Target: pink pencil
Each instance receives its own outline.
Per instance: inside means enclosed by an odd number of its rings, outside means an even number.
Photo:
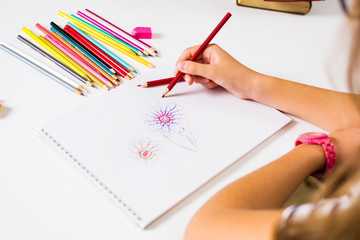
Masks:
[[[45,35],[49,35],[53,40],[56,40],[56,38],[46,29],[38,23],[37,22],[35,26]]]
[[[102,24],[85,14],[80,11],[78,11],[77,14],[90,22],[104,31],[116,37],[127,44],[140,51],[146,55],[149,55],[149,53],[144,49],[132,42],[122,36],[109,28]]]
[[[86,11],[92,15],[98,18],[115,28],[127,35],[130,39],[134,39],[134,40],[139,42],[146,46],[147,47],[152,51],[155,53],[157,53],[157,51],[152,47],[146,43],[142,41],[139,39],[133,37],[132,35],[120,28],[103,18],[95,13],[87,9],[84,10]]]
[[[63,46],[59,43],[57,42],[48,35],[45,35],[45,38],[55,46],[61,50],[61,51],[67,55],[85,69],[106,85],[113,88],[115,87],[104,77],[100,74],[90,65],[83,60],[74,52],[70,49],[69,49],[65,46]]]

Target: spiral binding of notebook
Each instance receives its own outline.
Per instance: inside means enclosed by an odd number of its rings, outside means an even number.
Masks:
[[[84,177],[92,183],[100,190],[113,202],[131,218],[137,223],[140,223],[140,227],[143,227],[141,223],[144,221],[136,212],[117,195],[109,188],[96,176],[80,161],[74,156],[59,142],[54,138],[43,128],[36,131],[40,137],[46,143],[54,150],[64,159],[70,163],[78,170],[80,169]]]

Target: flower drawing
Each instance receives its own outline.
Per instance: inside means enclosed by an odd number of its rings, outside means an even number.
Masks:
[[[156,159],[159,153],[159,146],[155,142],[148,139],[144,139],[144,140],[137,141],[133,146],[132,151],[134,158],[145,161],[153,160]]]
[[[161,131],[164,136],[168,136],[176,129],[180,128],[183,123],[183,116],[185,112],[182,106],[178,105],[174,103],[166,104],[157,103],[150,109],[146,115],[146,119],[145,120],[151,130],[157,131]]]

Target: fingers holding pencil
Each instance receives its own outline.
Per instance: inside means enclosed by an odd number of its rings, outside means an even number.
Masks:
[[[201,55],[203,52],[207,47],[211,41],[224,25],[228,20],[231,16],[232,15],[228,12],[223,18],[220,22],[210,34],[196,51],[191,57],[189,60],[189,61],[193,61],[197,59],[199,55]],[[180,79],[181,78],[183,77],[184,73],[181,72],[180,71],[168,86],[165,90],[162,96],[163,97],[165,97],[172,89]]]
[[[184,73],[184,78],[188,85],[192,85],[193,83],[208,84],[216,77],[217,68],[220,68],[220,66],[216,65],[219,61],[219,57],[217,54],[217,48],[220,48],[215,44],[210,44],[204,51],[204,52],[197,57],[194,61],[189,61],[189,60],[197,50],[200,46],[194,46],[186,49],[181,55],[176,63],[174,74],[176,76],[180,72]]]

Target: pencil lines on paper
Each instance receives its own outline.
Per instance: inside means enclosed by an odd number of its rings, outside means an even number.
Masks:
[[[160,133],[162,137],[166,138],[170,142],[178,146],[187,150],[196,152],[196,141],[190,130],[184,126],[189,123],[186,119],[186,111],[182,106],[175,103],[162,103],[158,102],[153,104],[150,108],[145,111],[144,119],[150,130],[155,131]]]
[[[156,142],[149,139],[142,139],[144,140],[139,140],[133,144],[132,153],[134,157],[134,158],[147,162],[148,162],[151,160],[156,160],[159,154],[160,147],[159,146]]]
[[[163,136],[169,136],[171,133],[173,131],[181,125],[183,124],[183,117],[185,113],[183,107],[176,104],[172,103],[165,105],[160,103],[156,103],[147,111],[146,116],[146,122],[151,130],[156,131],[160,131]]]

